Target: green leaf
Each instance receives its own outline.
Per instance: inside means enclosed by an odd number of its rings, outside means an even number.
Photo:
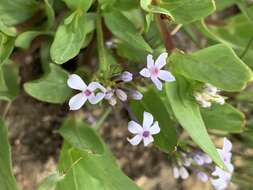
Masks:
[[[191,85],[185,78],[181,77],[177,77],[176,82],[168,83],[167,82],[166,87],[167,97],[169,101],[175,116],[181,125],[188,133],[196,144],[198,144],[203,151],[206,152],[219,167],[224,168],[224,164],[219,155],[215,147],[208,134],[204,123],[202,119],[198,104],[196,102],[193,97],[193,90]]]
[[[66,62],[74,57],[78,54],[84,43],[87,35],[89,33],[95,28],[94,19],[94,15],[92,14],[79,15],[75,12],[67,18],[65,20],[58,28],[52,45],[51,48],[50,52],[52,59],[55,63],[62,64]]]
[[[71,95],[72,93],[71,89],[67,86],[68,73],[63,69],[56,65],[52,64],[50,64],[50,72],[41,78],[37,80],[25,83],[24,86],[25,91],[31,96],[37,99],[45,102],[54,103],[62,103],[66,101]]]
[[[18,47],[25,49],[28,49],[29,48],[32,41],[34,39],[38,36],[43,35],[49,35],[53,34],[51,32],[39,31],[28,31],[24,32],[18,35],[18,36],[15,41],[15,46]]]
[[[58,182],[59,182],[64,179],[65,176],[60,174],[57,172],[55,173],[54,173],[46,177],[40,184],[37,189],[38,190],[55,190],[55,188]]]
[[[71,10],[75,11],[76,10],[80,10],[85,12],[89,9],[92,4],[93,1],[91,0],[63,0]]]
[[[38,5],[37,1],[35,0],[0,0],[0,12],[1,12],[0,16],[0,20],[2,20],[7,26],[15,25],[26,20],[32,16],[36,10]]]
[[[207,128],[211,129],[215,129],[226,132],[234,133],[238,133],[242,132],[245,125],[245,117],[243,113],[236,109],[232,106],[228,104],[221,105],[217,104],[213,104],[211,108],[202,108],[201,110],[201,114],[203,118],[205,124]]]
[[[7,61],[1,65],[0,66],[0,99],[8,101],[10,101],[14,100],[19,93],[19,70],[18,65],[11,61]]]
[[[172,16],[175,20],[176,23],[185,24],[190,23],[208,16],[209,15],[215,11],[215,4],[213,0],[164,0],[159,2],[158,2],[156,6],[164,9],[168,11]]]
[[[7,129],[4,124],[2,120],[0,119],[0,161],[0,179],[1,189],[6,190],[18,190],[15,178],[12,172],[11,155],[11,149],[10,145],[8,141],[8,134]]]
[[[170,60],[173,70],[177,73],[186,77],[187,78],[211,84],[217,87],[226,91],[241,91],[245,87],[248,82],[252,80],[252,72],[237,56],[232,49],[224,45],[214,45],[189,55],[184,54],[180,52],[175,52],[171,55]]]
[[[59,131],[62,136],[66,140],[74,147],[78,149],[96,154],[100,154],[100,155],[104,153],[104,149],[103,145],[101,141],[96,134],[95,130],[94,130],[85,123],[80,121],[77,121],[73,118],[68,118],[64,123],[62,127]]]
[[[156,6],[152,4],[152,0],[140,0],[140,4],[143,10],[148,11],[146,12],[153,13],[164,14],[170,16],[170,18],[174,20],[173,16],[172,16],[171,12],[166,9],[159,6]]]
[[[169,153],[175,150],[175,147],[177,143],[176,133],[175,129],[173,125],[173,121],[170,118],[170,114],[165,105],[167,104],[161,98],[161,94],[158,94],[154,89],[150,89],[144,92],[143,93],[143,99],[140,101],[132,101],[131,104],[131,108],[133,112],[141,123],[142,123],[143,119],[143,112],[145,111],[149,112],[154,116],[154,120],[157,120],[161,129],[160,133],[154,136],[155,142],[154,140],[154,145],[158,147],[161,150],[167,153]]]
[[[14,38],[12,37],[7,36],[4,34],[0,32],[0,65],[5,61],[8,59],[12,52],[14,48]]]
[[[219,11],[225,8],[234,4],[235,3],[234,0],[215,0],[216,10]]]
[[[4,25],[6,24],[1,21],[3,20],[0,20],[0,31],[9,36],[14,37],[17,35],[17,32],[15,27],[10,27],[6,25]]]
[[[137,49],[143,50],[147,52],[152,52],[152,49],[147,42],[146,43],[143,37],[142,37],[140,33],[130,21],[129,19],[120,12],[118,11],[113,11],[104,14],[105,23],[106,25],[115,36],[126,43],[127,43],[131,46]]]
[[[59,190],[140,190],[140,188],[136,185],[120,170],[115,161],[112,155],[108,150],[102,155],[96,155],[85,152],[75,149],[69,145],[65,142],[62,149],[59,164],[59,169],[61,173],[66,173],[64,180],[60,181],[56,189]]]

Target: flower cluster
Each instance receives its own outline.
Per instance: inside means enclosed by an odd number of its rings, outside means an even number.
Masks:
[[[134,89],[123,86],[124,84],[133,81],[133,74],[127,71],[125,71],[119,75],[115,76],[111,79],[115,85],[112,87],[108,87],[106,88],[97,82],[91,82],[88,86],[78,75],[74,74],[70,75],[67,83],[70,88],[81,91],[81,92],[74,96],[70,99],[69,104],[70,110],[77,110],[81,108],[87,100],[92,104],[95,104],[101,101],[104,97],[112,106],[116,105],[118,99],[124,103],[129,98],[137,100],[141,100],[143,96],[140,92]],[[166,65],[166,61],[168,54],[163,52],[154,62],[152,54],[147,56],[147,68],[143,68],[140,72],[140,75],[151,79],[157,88],[158,90],[162,90],[162,84],[160,80],[163,80],[169,82],[175,81],[175,77],[168,71],[164,70],[160,70]]]
[[[220,90],[213,86],[214,85],[209,84],[205,84],[203,88],[199,93],[199,91],[194,93],[194,96],[198,103],[204,108],[212,107],[211,106],[213,101],[214,102],[215,102],[222,105],[225,103],[225,97],[219,95]]]
[[[173,170],[173,174],[174,178],[179,179],[177,178],[186,179],[189,177],[189,173],[190,171],[194,173],[201,181],[206,182],[210,179],[209,178],[207,174],[196,167],[196,166],[200,166],[205,167],[210,164],[212,163],[212,161],[210,157],[206,154],[202,152],[198,151],[199,152],[191,153],[182,153],[180,159],[177,159],[176,164],[174,164]]]
[[[173,172],[173,174],[174,178],[179,179],[177,178],[186,179],[189,177],[189,172],[190,172],[194,173],[197,177],[199,179],[203,182],[206,182],[210,180],[211,183],[216,190],[224,190],[229,186],[232,175],[232,173],[234,169],[234,167],[231,161],[232,155],[231,151],[232,149],[232,143],[226,138],[224,138],[224,142],[223,147],[222,149],[217,149],[218,152],[220,156],[228,170],[229,171],[226,171],[216,166],[210,165],[212,164],[212,160],[211,159],[208,155],[204,153],[199,151],[194,153],[184,153],[186,152],[181,153],[179,160],[178,158],[175,165],[174,163]],[[211,173],[210,176],[207,173]],[[212,169],[212,173],[210,171]],[[213,176],[212,178],[211,175]]]
[[[232,149],[232,143],[226,138],[224,138],[224,142],[223,147],[222,149],[217,149],[219,154],[225,165],[227,169],[227,171],[223,170],[220,168],[216,166],[214,172],[213,171],[212,175],[218,178],[215,179],[212,179],[212,183],[215,189],[218,190],[223,190],[227,188],[230,183],[230,182],[234,168],[234,167],[231,161],[232,155],[231,151]]]

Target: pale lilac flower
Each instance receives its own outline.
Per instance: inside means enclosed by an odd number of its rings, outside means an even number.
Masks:
[[[205,173],[201,171],[198,171],[196,175],[198,179],[199,179],[203,182],[207,182],[209,179],[208,175]]]
[[[124,82],[128,82],[132,81],[133,77],[133,74],[127,71],[125,71],[120,75],[120,79]]]
[[[116,92],[117,97],[122,101],[123,101],[123,102],[127,100],[127,95],[125,91],[124,93],[124,91],[120,89],[116,89],[115,94]]]
[[[154,83],[158,90],[162,90],[162,82],[159,80],[167,81],[165,82],[170,82],[175,81],[175,77],[168,71],[164,70],[160,70],[166,65],[166,61],[168,54],[166,53],[162,53],[157,59],[154,63],[153,56],[149,54],[147,57],[147,68],[143,68],[140,72],[141,75],[148,78],[151,78],[152,82]]]
[[[232,147],[232,143],[226,138],[224,138],[224,142],[223,147],[222,149],[217,149],[220,156],[224,163],[227,168],[228,171],[226,171],[216,166],[214,172],[213,171],[212,175],[218,177],[217,179],[213,179],[212,182],[213,185],[216,190],[223,190],[227,188],[230,183],[230,182],[234,168],[233,164],[231,162],[232,152],[231,154]]]
[[[180,168],[176,167],[173,168],[173,174],[174,178],[179,179],[177,178],[187,179],[189,176],[189,174],[186,168],[182,166]]]
[[[75,74],[73,74],[69,76],[67,83],[70,88],[81,91],[81,92],[72,97],[69,101],[69,104],[70,110],[77,110],[81,108],[87,100],[92,104],[96,104],[104,98],[106,90],[102,85],[97,82],[92,82],[87,86],[83,80],[77,75]],[[99,92],[94,92],[97,91]]]
[[[149,112],[144,112],[143,115],[143,122],[142,126],[134,121],[130,121],[128,124],[128,129],[131,133],[135,135],[134,137],[130,139],[128,137],[127,139],[133,146],[138,145],[143,139],[144,146],[146,146],[153,142],[154,140],[152,135],[158,134],[160,132],[160,128],[158,123],[156,120],[154,123],[154,119],[152,115],[153,114],[147,113]]]

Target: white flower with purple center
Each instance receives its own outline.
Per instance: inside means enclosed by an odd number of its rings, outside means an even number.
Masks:
[[[81,92],[75,95],[69,100],[69,104],[70,110],[77,110],[81,108],[87,100],[92,104],[96,104],[104,98],[106,90],[102,85],[97,82],[92,82],[88,85],[86,85],[84,81],[81,78],[81,77],[75,74],[73,74],[69,76],[67,83],[70,88],[81,91]]]
[[[175,81],[175,77],[168,71],[164,70],[160,70],[166,65],[166,61],[168,54],[166,53],[162,53],[157,59],[154,63],[153,56],[149,54],[147,57],[147,68],[143,68],[140,72],[141,75],[147,78],[151,78],[152,82],[154,83],[158,90],[162,90],[162,82],[159,80],[167,81],[165,82],[170,82]]]
[[[147,113],[149,112],[144,112],[143,117],[143,122],[142,126],[134,121],[130,121],[128,124],[128,129],[131,133],[135,135],[134,137],[130,139],[128,137],[127,139],[131,144],[135,146],[138,145],[143,139],[144,146],[147,146],[154,141],[152,134],[153,135],[157,134],[160,132],[160,128],[158,123],[156,120],[154,123],[154,119],[152,115],[153,114]]]

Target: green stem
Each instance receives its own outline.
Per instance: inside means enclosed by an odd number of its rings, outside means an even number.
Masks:
[[[249,11],[247,6],[245,5],[245,1],[243,0],[236,0],[236,3],[239,8],[242,12],[247,18],[251,23],[252,25],[253,23],[253,14]]]
[[[99,61],[99,73],[100,73],[106,76],[108,67],[107,69],[106,51],[104,45],[104,40],[102,26],[101,16],[98,10],[97,14],[96,25],[97,42],[98,45],[97,45]]]
[[[240,56],[240,58],[243,58],[247,53],[250,48],[253,41],[253,36],[252,36],[248,43],[246,47]]]

